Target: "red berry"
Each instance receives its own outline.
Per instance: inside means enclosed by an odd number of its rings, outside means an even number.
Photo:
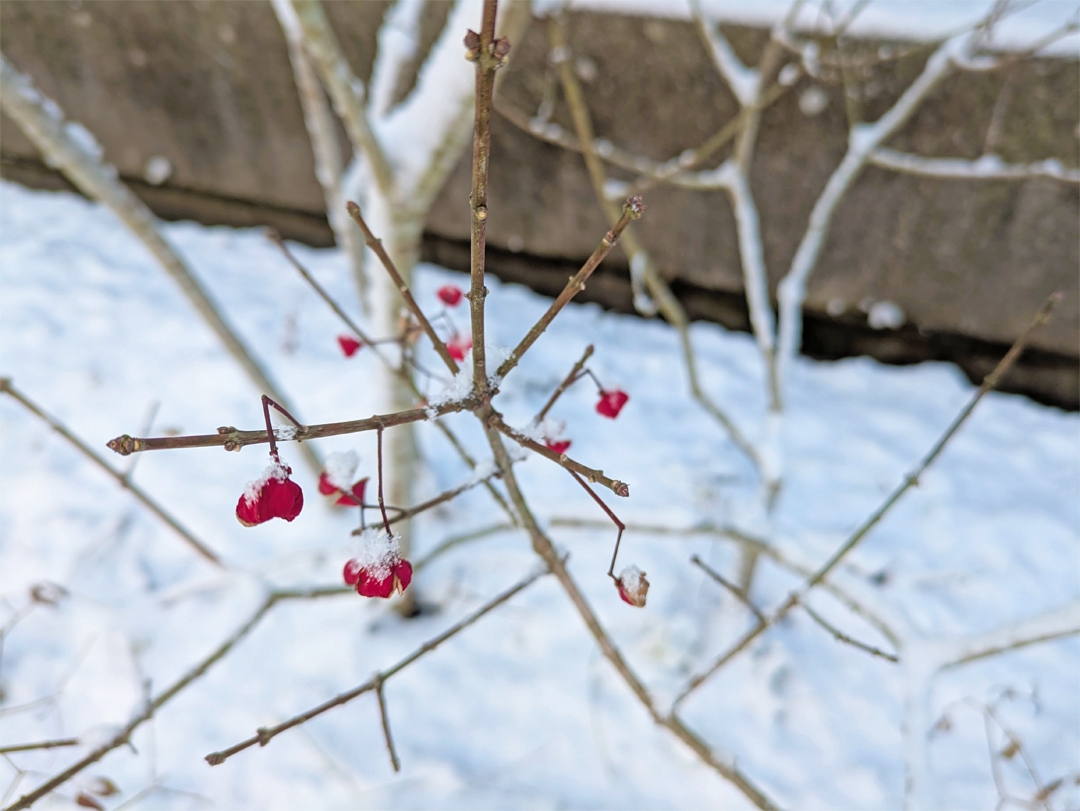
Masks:
[[[354,559],[346,562],[343,571],[344,580],[347,585],[354,586],[359,595],[369,597],[388,598],[394,594],[400,594],[410,585],[412,577],[412,565],[406,560],[397,557],[388,567],[384,565],[372,570],[363,567],[359,561]]]
[[[352,357],[363,345],[360,341],[348,335],[339,335],[337,339],[342,350],[346,357]]]
[[[616,584],[620,598],[626,603],[639,608],[645,606],[649,583],[644,572],[632,565],[624,569],[616,580]]]
[[[273,518],[281,518],[290,522],[298,516],[303,506],[303,497],[302,488],[290,479],[291,469],[276,462],[268,468],[260,479],[249,484],[237,503],[236,516],[243,525],[252,526],[266,522]]]
[[[600,392],[600,399],[596,406],[596,411],[602,415],[612,419],[616,418],[621,410],[630,397],[624,392],[618,389],[613,390]]]
[[[365,477],[353,485],[351,489],[352,496],[342,492],[336,502],[337,505],[354,506],[359,506],[363,504],[364,494],[368,478]]]
[[[471,337],[462,335],[454,334],[446,344],[449,355],[455,360],[459,362],[463,361],[466,354],[472,347],[472,342]]]
[[[556,453],[561,455],[565,453],[571,445],[571,440],[547,440],[545,443],[546,447]]]
[[[463,293],[461,289],[453,285],[445,285],[437,291],[438,298],[446,305],[452,307],[456,306],[462,301]]]
[[[323,470],[320,474],[318,485],[318,489],[320,494],[328,496],[339,492],[339,488],[331,482],[327,472]]]

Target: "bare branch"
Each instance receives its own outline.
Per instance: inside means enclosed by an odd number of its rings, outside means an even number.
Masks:
[[[883,658],[894,663],[899,662],[899,658],[895,655],[883,651],[877,648],[861,642],[845,634],[822,617],[807,604],[803,602],[802,607],[812,620],[839,641],[855,647],[875,656]]]
[[[572,472],[582,476],[591,483],[601,484],[609,489],[617,495],[623,497],[629,497],[629,484],[605,476],[602,470],[593,469],[585,466],[571,459],[565,454],[559,454],[542,444],[528,437],[505,423],[499,414],[493,411],[491,417],[487,420],[488,424],[506,435],[522,446],[539,454]]]
[[[319,438],[357,433],[416,422],[447,414],[475,408],[479,401],[471,397],[464,400],[456,401],[357,420],[304,426],[286,433],[278,431],[277,441],[293,440],[300,442]],[[133,453],[154,450],[221,446],[228,450],[237,451],[249,445],[261,444],[269,441],[265,430],[243,431],[227,426],[214,435],[202,435],[171,437],[139,438],[123,435],[107,442],[107,447],[123,456]]]
[[[363,247],[344,209],[345,196],[342,189],[343,166],[340,146],[332,112],[304,46],[304,32],[292,4],[287,0],[272,0],[272,5],[286,38],[289,55],[315,162],[315,174],[323,190],[327,216],[337,243],[348,258],[361,303],[365,310],[369,307],[364,261]]]
[[[9,395],[46,424],[87,458],[115,479],[120,486],[126,489],[147,508],[172,529],[201,556],[218,567],[225,569],[225,565],[217,555],[144,491],[132,482],[129,476],[116,470],[58,420],[47,413],[25,395],[15,389],[10,378],[0,378],[0,392]]]
[[[600,244],[578,272],[572,277],[559,295],[540,319],[528,332],[497,370],[496,375],[501,381],[516,366],[522,357],[547,328],[555,317],[578,292],[583,289],[588,278],[617,242],[629,222],[640,217],[645,208],[640,198],[629,198],[624,206],[621,217],[612,229],[605,235]]]
[[[712,675],[749,646],[764,631],[789,614],[802,600],[808,592],[820,583],[835,567],[882,519],[909,489],[918,482],[920,476],[938,456],[970,415],[977,404],[998,382],[1017,360],[1035,329],[1048,321],[1053,308],[1064,296],[1055,292],[1042,306],[1029,326],[984,381],[968,403],[947,428],[920,463],[905,477],[903,481],[885,500],[807,580],[799,592],[792,593],[782,605],[772,614],[767,623],[752,630],[742,637],[707,669],[691,678],[674,703],[676,707]]]
[[[93,750],[82,759],[3,810],[8,811],[21,811],[56,789],[115,749],[130,744],[131,736],[137,728],[154,716],[157,710],[209,670],[212,666],[223,658],[245,637],[278,602],[289,600],[315,599],[351,593],[352,589],[336,587],[312,587],[304,589],[283,590],[271,592],[250,618],[216,649],[167,689],[155,698],[147,701],[144,708],[110,739]]]
[[[729,581],[702,561],[698,556],[694,555],[690,561],[700,568],[737,598],[742,604],[750,610],[760,624],[765,624],[767,620],[760,610],[751,600],[744,590]]]
[[[363,694],[377,689],[381,684],[473,623],[530,585],[549,572],[541,569],[528,576],[437,636],[427,642],[392,666],[378,673],[363,684],[288,720],[272,727],[259,729],[254,736],[226,749],[207,755],[205,759],[212,766],[218,765],[239,752],[256,745],[265,746],[275,737],[285,731],[301,724],[335,707],[342,705]]]
[[[379,258],[401,295],[409,309],[430,339],[435,350],[451,372],[455,374],[460,370],[457,363],[450,355],[445,344],[439,337],[428,319],[416,302],[403,278],[379,239],[374,236],[361,214],[359,207],[355,202],[349,201],[346,206],[348,212],[364,234],[366,244]]]
[[[69,738],[15,745],[0,746],[0,754],[5,754],[16,752],[48,749],[81,745],[81,741],[76,738]]]
[[[590,343],[586,348],[581,358],[575,363],[570,372],[553,392],[549,399],[533,419],[533,424],[538,425],[542,422],[559,397],[580,377],[582,368],[594,351],[594,346]]]
[[[387,708],[384,693],[384,682],[381,678],[377,683],[375,687],[379,706],[381,722],[385,741],[390,758],[392,767],[395,773],[400,772],[400,762],[393,741],[390,728]]]

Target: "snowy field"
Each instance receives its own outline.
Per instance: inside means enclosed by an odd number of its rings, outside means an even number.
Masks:
[[[103,447],[114,436],[214,432],[218,426],[260,427],[259,396],[162,271],[106,210],[72,195],[31,191],[4,182],[0,187],[0,373],[121,469],[134,463],[133,479],[228,563],[227,572],[213,568],[104,473],[10,397],[0,398],[0,621],[4,628],[0,681],[0,746],[75,736],[80,746],[3,755],[0,772],[4,806],[76,760],[243,624],[271,588],[339,584],[356,516],[326,504],[295,446],[282,447],[308,502],[298,520],[243,528],[232,513],[245,484],[264,470],[265,447],[152,452],[121,460]],[[544,578],[386,683],[385,693],[402,772],[391,771],[374,696],[369,694],[210,769],[202,758],[367,680],[532,571],[539,565],[523,533],[503,528],[446,552],[421,569],[413,585],[427,612],[404,621],[382,601],[348,595],[278,604],[236,648],[135,732],[131,748],[118,749],[38,805],[64,808],[98,776],[112,779],[122,793],[101,800],[109,809],[484,808],[749,808],[748,800],[651,720],[602,657],[554,578]],[[1080,807],[1080,638],[1062,638],[948,669],[929,682],[915,681],[930,655],[958,639],[1059,609],[1080,615],[1080,417],[992,392],[921,482],[830,579],[887,623],[902,641],[899,665],[839,643],[798,611],[694,693],[681,710],[686,723],[787,809],[899,808],[904,804],[905,758],[926,756],[934,808],[994,808],[1001,792],[1026,801],[1060,777],[1047,808]],[[689,560],[692,554],[731,574],[737,550],[728,539],[693,529],[732,525],[770,538],[786,559],[817,566],[912,468],[974,391],[958,370],[942,363],[890,368],[862,358],[824,364],[801,359],[792,370],[784,437],[787,479],[770,529],[748,508],[755,486],[746,463],[688,396],[674,332],[662,323],[571,304],[505,383],[497,404],[512,425],[525,425],[589,343],[597,345],[591,366],[605,384],[627,390],[631,400],[615,422],[594,413],[595,390],[580,382],[554,408],[577,459],[631,484],[629,500],[602,495],[634,529],[625,536],[619,562],[641,566],[653,584],[645,610],[622,604],[605,575],[615,531],[566,471],[537,456],[519,465],[522,485],[602,621],[663,707],[749,625],[749,615]],[[366,417],[375,411],[371,350],[345,360],[335,339],[344,330],[260,233],[179,223],[164,230],[310,423]],[[754,436],[765,398],[752,337],[699,323],[693,329],[705,385]],[[482,487],[414,521],[414,562],[448,539],[503,523],[502,514]],[[513,345],[548,304],[538,294],[489,278],[488,333],[493,344]],[[466,481],[470,474],[437,431],[421,424],[424,498]],[[335,252],[297,247],[297,255],[347,308],[355,301],[344,262]],[[864,642],[892,651],[890,641],[821,588],[810,602],[819,613]],[[752,594],[760,606],[776,607],[800,580],[766,560]],[[432,314],[439,285],[466,282],[461,275],[426,265],[418,270],[417,299]],[[375,477],[373,435],[320,441],[319,452],[358,450],[363,474]],[[448,420],[482,460],[486,446],[468,414]],[[995,757],[1009,742],[987,716],[987,706],[1022,744],[1022,756]],[[46,582],[64,588],[55,606],[31,602],[30,589]],[[905,693],[926,726],[904,741]]]

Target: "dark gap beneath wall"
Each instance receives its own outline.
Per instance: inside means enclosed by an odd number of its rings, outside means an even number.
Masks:
[[[819,361],[866,355],[886,364],[906,365],[928,361],[954,362],[976,386],[1008,350],[1007,344],[982,340],[958,334],[922,332],[911,323],[897,330],[873,330],[856,313],[835,319],[821,312],[805,311],[802,353]],[[322,213],[278,208],[171,186],[152,186],[139,179],[124,177],[124,182],[163,220],[191,220],[206,225],[276,228],[287,238],[319,248],[333,245],[333,235]],[[1028,348],[998,389],[1028,396],[1036,402],[1070,411],[1080,411],[1080,358]],[[503,281],[522,284],[541,294],[554,297],[581,265],[567,260],[529,256],[489,246],[487,269]],[[746,301],[740,292],[711,290],[675,281],[671,287],[692,320],[718,323],[728,329],[749,332],[750,326]],[[609,311],[634,314],[626,264],[613,259],[603,263],[575,300],[598,303]],[[77,191],[63,176],[41,163],[0,154],[0,176],[33,188]],[[421,259],[467,273],[469,266],[469,243],[425,233]]]
[[[865,318],[854,314],[836,318],[807,309],[803,316],[803,355],[826,361],[865,355],[890,365],[909,365],[931,360],[955,363],[973,384],[978,385],[1009,349],[1009,345],[951,333],[922,331],[910,323],[897,330],[874,330],[866,324]],[[1001,391],[1026,395],[1037,402],[1069,411],[1080,411],[1080,358],[1029,348],[997,388]],[[580,265],[563,260],[532,257],[488,247],[488,270],[503,281],[519,283],[554,298]],[[692,320],[719,323],[727,329],[750,332],[748,307],[741,292],[715,291],[676,281],[670,285]],[[598,303],[609,311],[634,314],[627,267],[608,261],[597,270],[575,300]],[[425,235],[422,259],[454,270],[469,271],[469,243]]]

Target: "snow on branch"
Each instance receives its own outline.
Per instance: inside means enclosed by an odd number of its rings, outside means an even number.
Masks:
[[[806,295],[807,280],[818,259],[836,207],[873,152],[902,126],[931,92],[951,73],[955,59],[967,52],[973,33],[965,32],[946,41],[929,58],[921,74],[890,109],[874,123],[858,124],[851,129],[847,152],[812,209],[806,231],[797,249],[788,272],[778,286],[778,299],[780,312],[777,357],[779,380],[784,381],[786,367],[792,363],[801,343],[802,323],[801,309]]]
[[[354,74],[345,57],[318,0],[294,0],[293,5],[298,23],[301,27],[304,44],[334,105],[335,110],[342,121],[357,155],[363,154],[371,167],[376,183],[384,193],[389,193],[393,186],[393,175],[382,146],[373,131],[364,107],[365,86]]]
[[[393,105],[406,66],[415,58],[418,48],[420,20],[426,0],[399,0],[387,12],[377,38],[378,48],[372,71],[368,107],[373,118],[379,118],[386,115]]]
[[[869,162],[882,168],[914,175],[952,179],[993,180],[1020,180],[1034,178],[1044,178],[1074,184],[1080,184],[1080,170],[1066,168],[1056,158],[1025,164],[1008,164],[995,155],[984,155],[974,160],[951,158],[933,158],[920,156],[881,147],[870,152]]]
[[[332,112],[304,46],[303,30],[292,4],[287,0],[272,0],[272,5],[285,35],[290,59],[315,162],[316,177],[323,189],[327,218],[334,233],[335,241],[344,251],[352,269],[360,300],[365,309],[370,307],[367,297],[367,281],[364,272],[364,253],[362,244],[345,210],[341,184],[343,171],[341,152]]]
[[[690,0],[698,30],[718,71],[727,83],[741,106],[746,107],[756,104],[760,93],[760,72],[743,64],[720,29],[718,21],[708,18],[702,8],[699,0]]]

